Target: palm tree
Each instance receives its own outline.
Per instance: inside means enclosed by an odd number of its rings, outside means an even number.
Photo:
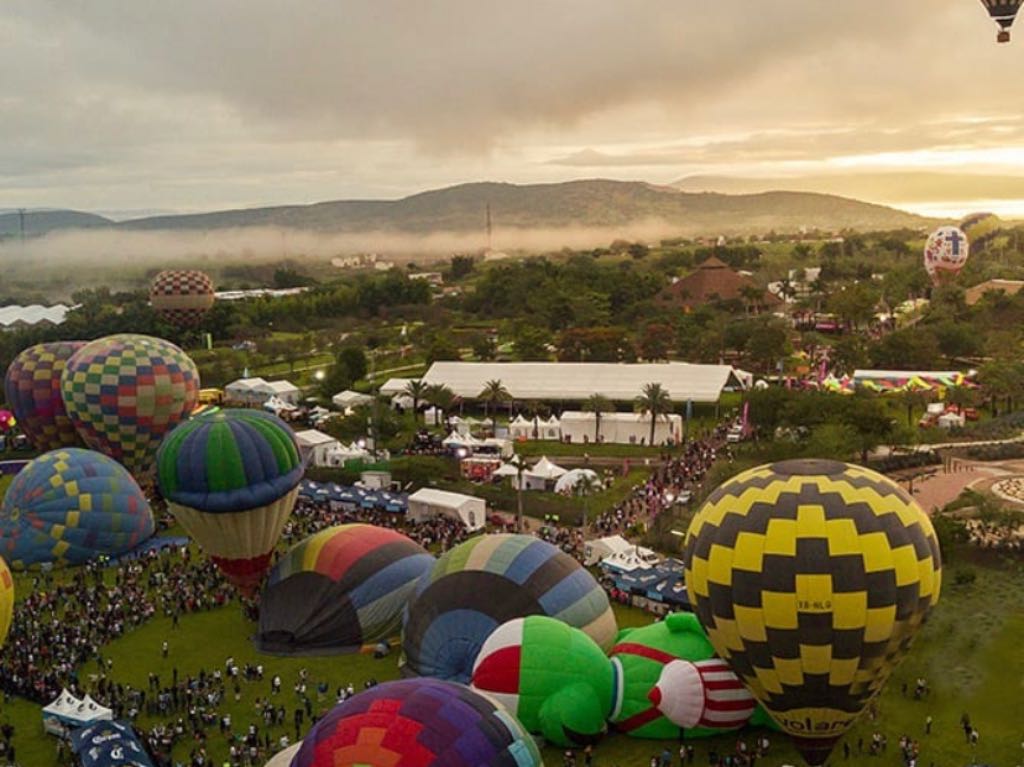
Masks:
[[[453,406],[456,400],[456,396],[450,388],[443,384],[435,384],[427,387],[425,393],[425,398],[429,403],[442,412],[444,416],[444,422],[446,430],[448,425],[448,412]]]
[[[600,430],[602,413],[613,411],[613,406],[610,400],[606,397],[600,394],[592,394],[583,404],[583,410],[586,412],[593,412],[595,415],[595,432],[594,443],[600,442]]]
[[[533,440],[539,439],[539,427],[538,418],[550,412],[550,409],[543,402],[536,400],[529,400],[523,403],[523,409],[527,412],[531,419],[533,426]]]
[[[635,399],[634,404],[635,411],[644,414],[650,414],[651,420],[649,444],[653,446],[657,418],[670,411],[672,404],[670,394],[658,383],[649,383],[644,386],[642,394]]]
[[[418,420],[418,407],[420,402],[426,399],[427,392],[430,386],[420,379],[415,379],[408,382],[403,392],[407,396],[412,399],[412,406],[414,421]]]
[[[523,533],[523,527],[522,476],[527,467],[526,459],[518,453],[514,453],[508,462],[512,466],[516,469],[517,512],[516,519],[516,533]]]
[[[489,407],[492,405],[496,406],[511,399],[511,395],[500,380],[488,380],[478,397],[484,404],[484,413],[486,419],[488,417]]]
[[[589,520],[589,505],[588,500],[589,496],[602,489],[600,481],[595,475],[588,473],[584,473],[577,481],[573,489],[575,493],[582,500],[582,512],[580,524],[581,528],[585,527]]]

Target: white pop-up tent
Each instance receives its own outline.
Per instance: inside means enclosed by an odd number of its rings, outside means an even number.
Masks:
[[[595,565],[603,559],[613,554],[633,549],[634,545],[619,535],[613,535],[587,541],[584,544],[584,564],[588,567]]]
[[[63,689],[59,696],[42,710],[44,729],[51,734],[62,735],[69,729],[83,726],[96,721],[113,719],[112,711],[96,702],[87,694],[84,699],[79,700],[67,690]]]
[[[486,504],[484,500],[476,497],[429,488],[422,488],[409,496],[407,502],[407,519],[418,522],[440,516],[446,516],[460,520],[470,532],[482,529],[486,522]]]
[[[598,475],[595,471],[586,468],[572,469],[559,477],[555,483],[554,490],[558,493],[571,493],[575,491],[579,483],[588,481],[592,483],[591,489],[597,490],[602,488],[602,484]]]

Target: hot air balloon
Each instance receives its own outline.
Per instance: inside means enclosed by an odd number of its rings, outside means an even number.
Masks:
[[[401,628],[402,612],[420,577],[430,569],[436,560],[425,549],[397,531],[365,524],[347,524],[327,528],[307,538],[292,548],[272,569],[260,599],[260,627],[254,643],[262,651],[287,655],[328,653],[358,650],[362,647],[398,635]]]
[[[23,350],[8,367],[4,387],[6,399],[13,409],[21,428],[35,447],[41,451],[84,445],[66,412],[61,393],[61,376],[67,360],[86,344],[82,342],[57,342],[36,345]]]
[[[11,627],[15,597],[13,578],[3,558],[0,556],[0,648],[2,648]]]
[[[1023,0],[981,0],[982,4],[986,9],[993,20],[999,25],[1000,29],[997,35],[997,43],[1008,43],[1010,39],[1010,31]]]
[[[152,512],[137,483],[119,463],[97,452],[78,448],[65,448],[49,452],[29,462],[15,477],[8,489],[0,509],[0,553],[15,570],[46,563],[78,565],[105,556],[118,556],[131,550],[151,536],[155,528]]]
[[[606,720],[619,702],[623,687],[615,668],[603,650],[586,634],[556,619],[541,615],[533,615],[503,623],[484,642],[474,664],[472,683],[474,689],[485,691],[506,707],[529,732],[543,735],[549,743],[564,746],[580,746],[597,742],[607,729]]]
[[[893,481],[864,468],[839,462],[809,459],[780,462],[746,471],[716,489],[689,525],[684,552],[686,585],[697,616],[716,650],[812,765],[822,765],[837,741],[884,684],[940,595],[940,551],[930,520],[914,500]]]
[[[121,334],[102,338],[87,344],[68,359],[61,381],[62,395],[67,412],[79,434],[88,446],[121,462],[137,477],[148,476],[161,440],[194,409],[198,401],[199,375],[194,363],[181,349],[165,340],[142,335]]]
[[[534,740],[511,715],[490,697],[459,684],[430,679],[407,679],[383,683],[356,694],[336,706],[310,730],[291,763],[291,767],[542,767],[543,763]]]
[[[304,466],[291,428],[277,417],[263,411],[223,409],[188,420],[173,430],[160,447],[157,458],[157,481],[172,513],[232,582],[247,592],[254,590],[266,572],[272,551],[295,504]]]
[[[979,255],[985,250],[1002,226],[1002,220],[993,213],[975,213],[964,218],[960,223],[959,227],[967,237],[969,241],[971,254]]]
[[[937,229],[928,237],[924,250],[924,266],[934,284],[938,285],[954,280],[967,262],[969,251],[969,245],[967,237],[958,227],[945,226]]]
[[[511,619],[537,614],[552,616],[583,630],[605,650],[611,649],[616,633],[616,622],[605,592],[589,572],[574,559],[556,547],[531,535],[479,535],[446,552],[419,582],[403,620],[402,645],[406,672],[468,683],[477,653],[490,632]]]
[[[185,328],[197,325],[214,304],[215,298],[213,283],[208,275],[199,270],[165,270],[156,275],[151,284],[150,291],[150,302],[155,312],[164,320],[178,327]]]

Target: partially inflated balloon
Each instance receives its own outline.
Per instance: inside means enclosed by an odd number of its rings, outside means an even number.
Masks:
[[[13,579],[4,559],[0,556],[0,648],[2,648],[12,623],[15,595]]]
[[[66,411],[61,392],[61,376],[67,360],[86,344],[72,341],[39,344],[23,350],[8,367],[4,388],[6,399],[13,409],[22,430],[37,449],[43,451],[84,445]]]
[[[952,281],[963,268],[967,261],[970,251],[967,235],[957,227],[945,226],[934,231],[927,240],[924,250],[924,267],[935,285]]]
[[[959,227],[965,234],[969,240],[971,254],[978,255],[983,252],[1002,226],[1002,220],[993,213],[976,213],[965,217],[961,222]]]
[[[178,327],[190,327],[198,324],[213,305],[215,300],[213,284],[209,276],[202,271],[194,270],[167,270],[159,273],[150,284],[150,300],[153,308],[162,319]]]
[[[691,522],[685,545],[686,585],[696,613],[715,648],[784,731],[791,735],[810,765],[821,765],[837,741],[882,687],[938,599],[940,587],[940,552],[931,522],[916,502],[892,481],[870,470],[833,461],[797,460],[763,466],[741,474],[718,488]]]
[[[321,654],[358,650],[364,646],[397,636],[401,627],[402,612],[420,577],[432,567],[435,558],[418,544],[395,530],[363,524],[347,524],[327,528],[307,538],[288,551],[272,569],[260,600],[259,632],[254,640],[259,650],[281,654]]]
[[[507,620],[539,614],[552,616],[584,631],[606,650],[611,648],[616,634],[616,622],[606,594],[591,574],[574,559],[556,547],[531,535],[479,535],[446,552],[419,582],[403,619],[402,642],[406,672],[468,683],[478,651],[490,633]]]
[[[542,767],[543,763],[534,740],[511,715],[492,699],[463,685],[431,679],[410,679],[382,683],[349,698],[334,708],[311,729],[292,762],[292,767]]]
[[[143,335],[123,334],[102,338],[86,345],[68,360],[62,376],[62,394],[66,409],[79,434],[88,446],[121,462],[138,478],[149,474],[162,438],[191,413],[198,401],[199,375],[194,363],[181,349],[168,341]]]
[[[269,564],[271,553],[294,506],[304,467],[292,429],[277,417],[263,411],[223,409],[193,418],[178,426],[164,441],[158,453],[158,485],[172,513],[233,583],[250,592],[258,585]]]
[[[153,534],[155,526],[151,510],[138,485],[129,473],[117,462],[97,452],[76,448],[66,448],[47,453],[31,461],[15,477],[7,491],[0,509],[0,553],[13,568],[20,569],[41,564],[82,564],[103,556],[116,556],[130,551]]]

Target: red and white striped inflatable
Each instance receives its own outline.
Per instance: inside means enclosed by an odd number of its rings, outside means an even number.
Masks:
[[[677,660],[667,664],[648,697],[663,715],[676,725],[685,728],[703,727],[721,729],[731,729],[743,726],[753,713],[757,703],[725,661],[717,659],[695,662]]]

